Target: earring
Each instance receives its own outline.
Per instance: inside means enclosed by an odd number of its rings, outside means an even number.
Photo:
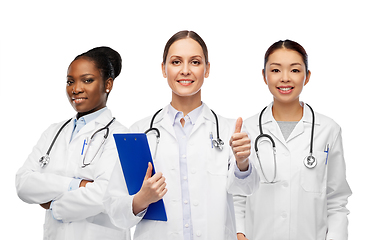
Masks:
[[[106,92],[109,93],[111,91],[108,89],[106,89]]]

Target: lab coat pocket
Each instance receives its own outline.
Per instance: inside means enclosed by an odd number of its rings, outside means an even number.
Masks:
[[[327,154],[328,153],[318,151],[314,152],[314,154],[315,159],[316,157],[317,165],[313,168],[311,169],[306,167],[304,164],[304,157],[302,158],[301,171],[301,178],[300,180],[302,188],[307,192],[318,193],[322,193],[325,191],[326,187],[326,171],[327,167],[326,162]]]
[[[104,143],[103,145],[104,139],[104,135],[102,134],[96,134],[93,139],[88,138],[85,143],[86,147],[82,151],[82,158],[81,156],[82,161],[81,164],[83,164],[88,165],[93,163],[96,162],[99,156],[103,151]]]
[[[86,240],[93,240],[97,239],[110,240],[124,240],[126,239],[125,232],[124,230],[119,230],[110,228],[96,224],[92,223],[87,223],[85,226],[83,238],[81,239]]]
[[[228,167],[228,155],[229,154],[225,155],[225,149],[219,152],[219,150],[215,148],[211,149],[210,149],[208,154],[206,155],[208,156],[206,160],[207,162],[207,172],[213,175],[218,175],[225,176],[227,175]]]

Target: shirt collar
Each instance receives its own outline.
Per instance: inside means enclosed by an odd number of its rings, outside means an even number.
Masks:
[[[183,116],[183,113],[183,112],[176,110],[170,103],[169,106],[168,111],[168,115],[170,118],[173,126],[177,120],[177,122],[179,122],[181,118],[185,117],[184,118],[185,121],[189,121],[193,126],[195,124],[197,120],[200,115],[205,104],[202,101],[202,104],[198,107],[193,110],[185,116]]]
[[[77,120],[78,121],[84,121],[84,125],[94,120],[98,117],[106,110],[107,110],[107,107],[105,107],[97,111],[83,116],[78,119],[75,118],[74,121],[76,127]]]

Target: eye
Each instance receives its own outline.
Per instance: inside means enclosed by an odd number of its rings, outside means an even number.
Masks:
[[[200,63],[201,62],[197,60],[193,60],[191,61],[192,65],[199,65]]]
[[[277,73],[281,71],[278,69],[273,69],[272,68],[271,72]]]
[[[67,82],[67,86],[71,86],[74,82],[73,80],[69,79],[68,78],[66,84]]]
[[[300,71],[299,69],[293,69],[292,72],[297,73],[301,72]]]
[[[90,83],[94,82],[94,79],[93,78],[89,78],[84,80],[82,80],[86,83]]]
[[[173,60],[172,63],[174,65],[180,65],[181,61],[179,60]]]

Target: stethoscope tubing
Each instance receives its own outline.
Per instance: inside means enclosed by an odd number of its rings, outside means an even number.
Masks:
[[[275,183],[275,181],[277,174],[276,148],[275,143],[272,137],[268,134],[264,134],[262,128],[262,124],[261,122],[262,116],[267,107],[265,107],[261,112],[259,116],[259,130],[260,134],[256,137],[254,146],[255,148],[256,154],[261,170],[262,173],[264,177],[268,183]],[[272,145],[274,157],[274,177],[272,181],[269,181],[264,172],[260,159],[258,152],[259,152],[258,148],[258,144],[261,138],[268,138],[270,141]],[[304,160],[304,164],[306,167],[310,169],[315,167],[316,165],[316,160],[314,156],[313,155],[313,142],[314,136],[315,116],[314,111],[310,105],[306,103],[306,105],[310,108],[312,115],[312,125],[311,132],[310,147],[309,156],[307,156]],[[314,162],[309,163],[309,160],[311,160]]]
[[[143,133],[147,134],[152,131],[155,131],[156,133],[157,142],[156,147],[154,159],[156,158],[157,148],[158,143],[159,145],[160,137],[160,130],[157,128],[152,126],[156,117],[162,110],[163,109],[160,109],[154,114],[151,120],[149,129],[148,129]],[[216,114],[212,109],[211,111],[215,117],[216,123],[216,128],[217,138],[216,140],[212,140],[214,144],[214,146],[220,150],[224,149],[223,148],[224,142],[220,139],[219,134],[219,123],[218,118]]]
[[[49,147],[45,155],[40,158],[39,160],[41,168],[44,168],[49,163],[50,157],[49,155],[59,135],[67,124],[72,120],[72,118],[68,120],[61,126],[61,127],[56,134]],[[95,135],[99,132],[105,130],[106,130],[106,134],[104,134],[104,138],[102,143],[100,144],[102,145],[108,137],[109,135],[109,126],[115,121],[115,117],[113,117],[111,121],[104,127],[99,129],[91,135],[91,141]],[[83,164],[82,168],[84,168],[86,166],[90,165],[97,153],[90,162],[91,163],[85,164],[84,163],[85,157],[88,150],[88,148],[86,152],[84,155],[83,160]]]

